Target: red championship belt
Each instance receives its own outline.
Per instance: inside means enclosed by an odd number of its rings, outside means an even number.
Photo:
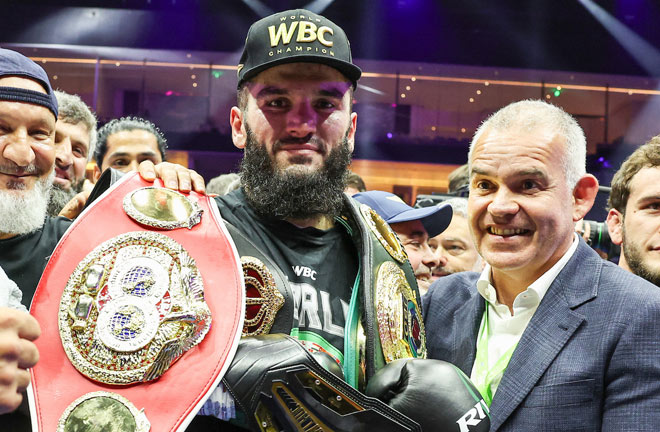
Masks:
[[[33,431],[58,432],[102,430],[127,432],[166,431],[183,431],[218,384],[234,356],[243,327],[244,311],[243,273],[238,255],[212,198],[192,192],[186,195],[163,188],[159,180],[152,184],[144,181],[136,174],[124,176],[82,213],[59,242],[38,285],[30,310],[40,324],[43,333],[37,341],[41,361],[31,370],[32,390],[29,394]]]

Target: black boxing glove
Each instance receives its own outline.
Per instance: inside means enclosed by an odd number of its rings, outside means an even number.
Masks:
[[[391,407],[420,424],[423,431],[446,432],[488,432],[490,425],[490,418],[487,406],[476,388],[460,369],[449,363],[438,360],[416,359],[400,359],[390,363],[377,372],[369,381],[366,390],[368,396],[375,397],[385,402]]]
[[[280,333],[242,338],[231,364],[222,380],[224,387],[232,396],[237,406],[245,415],[246,427],[253,431],[340,431],[363,432],[381,431],[394,432],[422,432],[421,427],[415,422],[378,399],[366,396],[346,383],[336,362],[327,355],[320,353],[311,354],[300,342],[289,336]]]

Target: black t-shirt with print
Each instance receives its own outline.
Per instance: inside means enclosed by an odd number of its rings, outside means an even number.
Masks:
[[[15,282],[22,292],[22,303],[29,308],[38,283],[49,258],[58,242],[66,230],[72,223],[69,219],[62,217],[52,218],[48,217],[42,228],[29,234],[21,235],[0,241],[0,265],[10,279]]]
[[[264,253],[277,263],[288,279],[295,299],[293,336],[297,337],[310,350],[325,350],[339,362],[343,364],[344,325],[348,312],[351,294],[358,270],[358,260],[357,253],[346,227],[339,222],[331,229],[326,231],[313,228],[299,228],[289,222],[265,220],[256,215],[246,202],[242,188],[227,195],[215,198],[223,218],[240,230]]]

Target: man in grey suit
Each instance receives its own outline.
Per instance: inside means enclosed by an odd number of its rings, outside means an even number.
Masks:
[[[574,233],[574,222],[582,218],[593,205],[598,186],[597,180],[585,172],[586,140],[577,122],[562,110],[539,100],[513,103],[492,115],[476,132],[469,151],[470,179],[468,214],[473,240],[487,264],[482,273],[457,273],[434,282],[423,301],[429,357],[454,363],[469,375],[491,405],[491,431],[657,431],[660,421],[660,290],[647,282],[602,259]]]

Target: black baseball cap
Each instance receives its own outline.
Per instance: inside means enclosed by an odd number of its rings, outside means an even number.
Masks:
[[[298,62],[321,63],[337,69],[352,83],[355,89],[362,72],[360,68],[352,63],[350,44],[343,30],[327,18],[303,9],[297,9],[277,13],[264,18],[254,23],[249,29],[237,73],[239,86],[245,81],[251,79],[262,71],[277,65]]]
[[[19,88],[9,87],[0,87],[0,100],[31,103],[43,106],[49,109],[57,119],[58,113],[58,106],[56,97],[53,91],[46,73],[40,66],[30,59],[15,51],[0,48],[0,78],[8,76],[16,76],[31,79],[41,84],[47,94],[44,94],[36,91]]]

